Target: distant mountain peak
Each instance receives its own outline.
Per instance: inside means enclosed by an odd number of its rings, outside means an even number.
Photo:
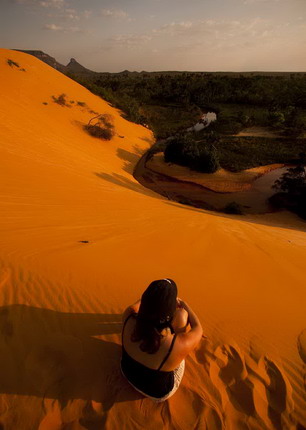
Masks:
[[[71,65],[72,64],[79,64],[76,60],[75,58],[71,58],[67,66]]]
[[[70,72],[80,73],[84,72],[88,72],[95,73],[81,65],[75,58],[71,58],[69,62],[66,67],[66,70]]]

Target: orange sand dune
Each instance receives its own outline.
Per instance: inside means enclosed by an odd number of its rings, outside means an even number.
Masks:
[[[302,223],[285,214],[280,220],[291,223],[290,228],[269,226],[267,218],[235,219],[215,215],[170,202],[139,185],[132,177],[134,165],[153,140],[151,132],[122,118],[118,111],[74,82],[35,58],[19,52],[0,50],[1,87],[0,112],[1,197],[0,202],[0,332],[0,427],[6,430],[190,429],[301,429],[306,426],[305,376],[306,326],[306,236]],[[197,312],[208,337],[188,359],[182,386],[171,400],[157,405],[135,393],[123,379],[119,370],[120,346],[120,315],[126,306],[137,299],[150,281],[161,277],[171,277],[177,281],[180,294]],[[90,111],[113,114],[116,136],[108,143],[86,135],[82,127],[94,115]],[[51,99],[64,93],[71,107],[61,106]],[[7,65],[7,58],[21,66]]]

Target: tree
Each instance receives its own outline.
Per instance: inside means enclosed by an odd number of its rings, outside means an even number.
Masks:
[[[276,111],[270,111],[268,115],[269,124],[273,127],[278,128],[282,126],[284,124],[285,120],[285,116],[282,112],[278,111],[274,110]]]
[[[292,195],[295,194],[299,194],[300,190],[306,185],[306,179],[305,168],[303,164],[299,163],[297,166],[290,168],[274,183],[273,188],[286,192]]]
[[[277,206],[284,207],[295,212],[300,216],[306,220],[306,176],[305,165],[306,157],[304,153],[301,153],[299,161],[297,166],[288,169],[281,177],[281,178],[274,183],[273,188],[280,191],[279,193],[271,197],[270,202]]]
[[[164,158],[165,162],[172,162],[176,164],[189,167],[190,169],[204,173],[214,173],[219,167],[219,162],[216,150],[213,144],[208,143],[206,144],[196,142],[187,135],[179,135],[171,140],[167,145],[164,151]]]

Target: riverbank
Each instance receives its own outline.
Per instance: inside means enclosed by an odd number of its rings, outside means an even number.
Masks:
[[[287,168],[280,164],[261,166],[238,173],[227,172],[222,168],[214,174],[203,174],[194,172],[187,168],[164,162],[162,153],[157,153],[150,157],[144,155],[136,167],[134,173],[134,177],[144,186],[172,200],[195,207],[216,211],[224,211],[228,205],[234,202],[241,207],[242,212],[246,214],[261,214],[270,213],[275,211],[270,205],[267,199],[274,194],[272,186],[276,180],[285,172]]]
[[[166,163],[164,160],[164,156],[163,152],[158,152],[146,162],[146,167],[155,172],[172,177],[180,181],[185,181],[195,183],[212,191],[220,193],[231,193],[249,190],[257,179],[266,174],[277,169],[283,168],[285,164],[272,164],[264,166],[260,166],[253,168],[244,170],[240,172],[231,172],[221,168],[214,173],[200,173],[183,166],[171,163]]]

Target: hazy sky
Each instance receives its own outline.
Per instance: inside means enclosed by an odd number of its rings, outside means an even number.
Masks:
[[[256,70],[277,71],[306,71],[306,0],[0,0],[0,46],[4,48],[39,49],[54,57],[63,64],[67,64],[70,57],[74,57],[84,66],[96,71],[149,70],[240,71]]]

